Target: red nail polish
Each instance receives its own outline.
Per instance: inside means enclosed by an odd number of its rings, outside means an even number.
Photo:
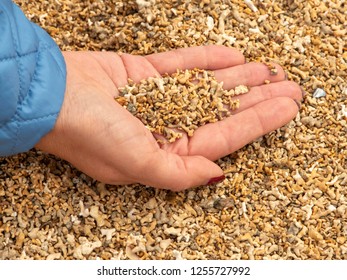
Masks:
[[[224,180],[225,179],[225,175],[223,175],[221,176],[212,178],[208,181],[207,185],[214,184],[215,184]]]

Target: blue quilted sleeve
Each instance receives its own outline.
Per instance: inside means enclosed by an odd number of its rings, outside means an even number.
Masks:
[[[46,134],[53,128],[62,105],[66,83],[66,71],[64,59],[59,48],[45,31],[27,19],[19,8],[10,0],[0,0],[0,7],[0,156],[6,156],[29,150]]]

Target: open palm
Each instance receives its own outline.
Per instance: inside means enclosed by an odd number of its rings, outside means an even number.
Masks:
[[[204,184],[223,178],[223,171],[213,161],[237,150],[258,137],[282,126],[294,118],[299,109],[294,99],[300,101],[302,97],[301,89],[296,83],[285,81],[285,74],[282,68],[276,64],[278,74],[272,77],[266,65],[259,63],[244,63],[244,56],[237,50],[220,46],[207,46],[182,49],[146,56],[119,55],[111,52],[65,52],[64,55],[67,66],[67,88],[63,105],[54,129],[37,143],[37,148],[56,155],[70,162],[77,168],[94,178],[103,182],[116,185],[122,184],[139,183],[159,188],[164,188],[177,191]],[[186,136],[173,143],[159,146],[155,138],[143,124],[115,101],[114,97],[118,95],[118,88],[126,85],[129,78],[137,82],[142,79],[167,73],[172,73],[179,69],[192,69],[195,68],[213,70],[217,79],[224,82],[224,88],[229,89],[241,84],[251,86],[250,92],[240,97],[240,107],[231,117],[213,124],[208,124],[199,128],[190,139]],[[270,80],[271,84],[264,84],[264,80]]]

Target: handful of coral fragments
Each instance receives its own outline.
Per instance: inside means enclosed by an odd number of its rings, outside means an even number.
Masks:
[[[178,71],[172,75],[165,75],[162,77],[149,78],[136,83],[130,80],[126,86],[119,89],[120,95],[115,98],[117,102],[142,121],[147,128],[153,133],[159,134],[163,136],[171,143],[182,137],[184,131],[189,137],[193,136],[195,130],[204,124],[211,123],[221,120],[231,115],[231,112],[239,107],[239,101],[235,96],[248,93],[248,87],[243,85],[238,86],[234,89],[228,90],[223,89],[223,83],[217,81],[212,71],[194,69],[192,70]]]

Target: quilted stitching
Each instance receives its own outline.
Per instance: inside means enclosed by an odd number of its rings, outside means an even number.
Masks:
[[[11,35],[9,40],[0,40],[0,98],[4,101],[0,103],[0,157],[26,151],[31,148],[47,133],[53,128],[61,107],[65,90],[66,76],[65,62],[58,47],[45,31],[36,25],[28,21],[18,7],[9,0],[0,0],[0,11],[1,23],[5,22],[0,29],[4,30],[3,34]],[[10,81],[4,80],[1,84],[1,76],[5,72]],[[8,108],[14,108],[14,112],[10,112]]]
[[[37,52],[37,50],[34,51],[22,54],[16,56],[12,56],[0,58],[0,63],[5,61],[12,60],[16,60],[18,58],[27,57],[25,56],[35,55]]]

